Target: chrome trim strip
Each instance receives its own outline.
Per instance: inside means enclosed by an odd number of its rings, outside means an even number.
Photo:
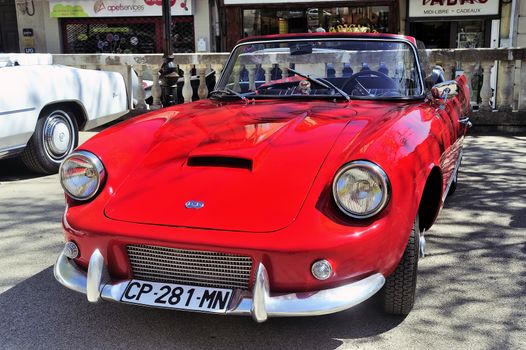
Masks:
[[[115,284],[107,284],[103,286],[101,294],[101,299],[108,301],[116,301],[116,302],[120,301],[122,296],[124,293],[130,282],[130,280],[126,280]]]
[[[77,292],[85,294],[87,293],[87,279],[86,272],[78,268],[75,263],[69,260],[66,256],[63,250],[60,254],[54,266],[54,276],[57,281],[66,287]]]
[[[401,38],[356,38],[341,36],[343,37],[335,36],[336,37],[319,38],[315,37],[307,38],[278,40],[280,39],[272,40],[264,40],[243,42],[236,45],[232,50],[225,64],[220,77],[217,81],[214,89],[218,89],[226,77],[227,69],[234,55],[233,54],[238,47],[245,45],[260,44],[279,43],[305,41],[336,41],[340,40],[361,41],[380,41],[399,42],[407,44],[412,48],[419,75],[420,85],[422,93],[420,95],[416,95],[413,97],[425,97],[425,86],[421,68],[420,59],[416,46],[409,40]],[[226,87],[226,81],[224,85]]]
[[[16,110],[8,111],[4,112],[0,112],[0,116],[4,115],[20,113],[31,111],[35,110],[37,108],[33,107],[31,108],[27,108]]]
[[[14,155],[22,151],[26,147],[25,143],[24,145],[21,145],[13,147],[2,149],[0,149],[0,159],[12,155]]]
[[[463,149],[461,149],[458,157],[456,163],[455,168],[451,177],[450,178],[447,186],[446,189],[442,195],[442,203],[441,210],[445,203],[445,199],[446,199],[449,192],[449,190],[455,176],[458,176],[458,171],[462,160],[463,154]]]
[[[333,313],[345,310],[366,300],[379,291],[385,283],[385,277],[379,273],[374,274],[364,279],[335,288],[311,292],[270,294],[269,278],[265,266],[261,262],[257,268],[255,284],[252,293],[247,291],[241,292],[235,291],[235,297],[225,314],[251,316],[258,322],[263,322],[269,317],[306,316],[313,316]],[[89,295],[89,300],[93,302],[103,300],[119,302],[130,281],[128,280],[105,284],[102,280],[106,272],[103,258],[100,251],[96,250],[91,257],[87,273],[79,268],[61,252],[54,267],[55,279],[67,288]]]

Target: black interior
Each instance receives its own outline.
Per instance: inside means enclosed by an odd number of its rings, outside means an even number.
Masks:
[[[403,95],[401,91],[401,82],[398,82],[381,72],[369,70],[359,72],[347,77],[333,77],[323,78],[347,93],[352,96],[384,96],[395,97]],[[261,95],[293,95],[302,94],[298,87],[299,81],[289,82],[279,82],[265,84],[265,82],[256,80],[255,84],[257,93]],[[310,95],[337,95],[338,93],[332,89],[328,89],[311,81],[311,86]],[[249,93],[249,85],[248,81],[240,81],[241,93]],[[406,79],[403,85],[407,88],[415,88],[416,84],[414,80],[410,79]]]

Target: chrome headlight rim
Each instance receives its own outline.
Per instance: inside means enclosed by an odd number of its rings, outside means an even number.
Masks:
[[[95,197],[103,186],[106,178],[106,171],[102,162],[96,155],[92,153],[87,151],[80,150],[72,153],[65,158],[62,162],[59,169],[60,182],[63,189],[67,196],[75,200],[84,202],[89,200]],[[97,178],[97,186],[93,192],[86,196],[78,196],[72,193],[65,187],[63,179],[63,167],[65,163],[74,157],[79,157],[79,156],[84,158],[94,167]]]
[[[391,185],[388,176],[382,168],[373,162],[365,160],[354,160],[342,166],[333,179],[332,188],[332,192],[334,200],[338,208],[346,215],[355,219],[365,219],[370,218],[376,215],[384,209],[389,201],[391,196]],[[340,198],[337,194],[337,182],[341,175],[353,168],[364,168],[375,174],[380,180],[381,185],[384,189],[382,198],[378,206],[373,210],[362,214],[353,212],[349,210],[340,202]]]

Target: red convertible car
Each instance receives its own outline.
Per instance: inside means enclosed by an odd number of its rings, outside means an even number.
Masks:
[[[469,92],[464,76],[452,81],[440,81],[440,74],[425,74],[414,37],[380,34],[318,33],[259,37],[242,40],[233,51],[209,99],[154,111],[110,128],[87,141],[61,164],[60,175],[67,202],[63,222],[66,244],[54,268],[56,280],[68,288],[86,294],[90,303],[104,300],[155,307],[235,315],[251,315],[258,323],[274,316],[303,316],[327,314],[347,309],[380,292],[385,311],[394,314],[408,314],[414,305],[418,260],[424,251],[424,233],[434,223],[447,195],[455,189],[462,152],[462,143],[469,123]]]

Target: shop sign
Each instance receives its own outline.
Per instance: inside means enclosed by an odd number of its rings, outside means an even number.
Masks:
[[[49,0],[50,12],[50,16],[58,18],[87,17],[129,17],[158,16],[162,16],[162,0],[64,0]],[[170,0],[171,4],[171,12],[173,16],[178,16],[193,15],[193,0]]]
[[[449,17],[472,16],[493,16],[499,14],[499,0],[409,0],[409,17],[426,17],[430,18],[439,17],[446,19]]]
[[[245,5],[249,4],[251,5],[272,4],[295,3],[304,3],[309,2],[313,3],[320,2],[327,2],[327,0],[312,0],[308,1],[304,0],[291,0],[284,2],[286,1],[280,0],[224,0],[224,5]],[[355,1],[360,1],[358,0],[330,0],[330,2],[347,2],[347,3]]]

